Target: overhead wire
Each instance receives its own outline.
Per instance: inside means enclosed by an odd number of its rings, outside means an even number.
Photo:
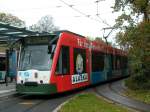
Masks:
[[[97,8],[96,6],[97,10],[96,9],[97,13],[96,15],[97,17],[98,18],[105,24],[110,27],[112,25],[110,25],[105,21],[107,20],[103,20],[100,16],[99,11],[99,2],[104,1],[106,0],[97,0],[95,1]]]
[[[99,15],[98,17],[100,20],[97,19],[96,18],[94,18],[91,15],[89,15],[77,9],[77,8],[74,7],[74,5],[71,5],[66,2],[64,0],[58,0],[66,5],[72,9],[77,12],[80,13],[82,15],[92,20],[98,21],[96,21],[101,23],[102,22],[104,24],[108,26],[112,26],[110,25],[104,20]],[[100,21],[100,20],[102,20]]]

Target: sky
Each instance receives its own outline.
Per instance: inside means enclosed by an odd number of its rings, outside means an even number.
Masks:
[[[115,24],[115,19],[117,18],[118,14],[119,13],[112,13],[113,9],[110,7],[114,5],[114,0],[97,0],[99,1],[97,4],[96,0],[0,0],[0,12],[10,13],[18,17],[22,20],[25,21],[27,26],[29,26],[33,24],[36,24],[39,19],[43,16],[47,15],[51,15],[53,17],[55,26],[57,26],[62,30],[67,30],[80,34],[84,36],[95,37],[103,37],[104,34],[106,36],[109,32],[110,30],[105,31],[105,34],[104,33],[102,29],[105,28],[112,26]],[[115,36],[115,32],[110,35],[110,36],[108,40],[114,42],[113,36],[114,37]]]

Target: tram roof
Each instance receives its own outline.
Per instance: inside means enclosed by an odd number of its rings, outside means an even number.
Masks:
[[[68,30],[61,30],[57,31],[54,31],[54,34],[59,35],[60,33],[64,33],[64,32],[68,33],[79,36],[79,37],[86,38],[84,36],[70,31]]]

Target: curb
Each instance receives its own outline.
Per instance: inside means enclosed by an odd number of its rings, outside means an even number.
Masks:
[[[64,102],[62,103],[53,110],[52,112],[58,112],[61,108],[63,106],[75,97],[71,97],[73,98],[70,98]]]
[[[61,108],[63,106],[67,103],[73,99],[75,99],[78,95],[77,93],[76,95],[70,98],[64,102],[60,104],[60,105],[56,107],[57,108],[52,111],[53,112],[59,112],[59,111]],[[81,92],[81,94],[83,93],[87,93],[85,92]]]
[[[136,112],[140,112],[140,111],[130,107],[124,105],[120,103],[116,102],[113,100],[109,99],[106,97],[99,94],[100,93],[93,92],[97,97],[101,98],[105,101],[109,103],[117,105],[128,109],[129,110]]]
[[[0,91],[0,98],[8,96],[10,96],[16,93],[16,89],[9,89],[11,90],[6,90]]]
[[[110,87],[109,83],[106,88],[105,86],[106,90],[104,89],[102,90],[105,90],[100,92],[98,88],[97,87],[95,92],[102,97],[104,97],[104,98],[109,100],[115,103],[116,104],[121,105],[137,112],[148,112],[150,111],[146,109],[149,108],[150,108],[149,106],[148,108],[146,104],[146,108],[142,108],[140,104],[143,102],[140,103],[136,102],[138,100],[130,99],[130,98],[123,95],[119,93],[118,94],[118,90],[117,92],[111,88]],[[112,96],[117,96],[117,95],[123,100],[125,100],[124,104],[121,100],[119,101],[116,99],[110,97],[110,95],[107,95],[107,93],[104,94],[104,92],[108,92],[107,88],[108,89],[112,92]],[[140,107],[137,107],[137,105],[140,105]],[[127,103],[130,102],[132,103]],[[144,105],[143,103],[142,105]]]

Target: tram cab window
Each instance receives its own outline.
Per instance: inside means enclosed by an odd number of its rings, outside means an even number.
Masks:
[[[61,51],[60,49],[59,57],[57,62],[56,73],[56,74],[60,75],[59,74],[61,75],[62,73],[63,75],[70,74],[70,60],[69,51],[69,47],[65,46],[62,46]]]

